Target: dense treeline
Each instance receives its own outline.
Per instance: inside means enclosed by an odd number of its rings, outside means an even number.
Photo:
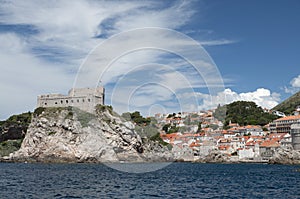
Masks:
[[[7,120],[3,121],[0,121],[0,126],[18,125],[23,125],[27,126],[29,125],[31,121],[32,113],[30,112],[25,112],[27,113],[17,114],[19,115],[14,115],[10,116]]]
[[[15,151],[19,149],[28,127],[31,121],[32,113],[30,112],[26,112],[28,113],[17,114],[19,115],[14,115],[8,118],[8,119],[4,121],[0,121],[0,157],[2,156],[6,156]]]
[[[225,128],[228,127],[229,122],[236,123],[240,125],[265,125],[274,120],[278,118],[278,117],[274,115],[264,111],[262,108],[257,106],[254,102],[242,101],[237,101],[230,104],[218,107],[215,112],[214,115],[217,119],[222,120],[225,122]]]

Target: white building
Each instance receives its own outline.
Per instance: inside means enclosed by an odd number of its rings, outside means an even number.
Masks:
[[[245,159],[254,158],[254,154],[255,154],[253,150],[254,149],[247,148],[249,149],[243,148],[245,149],[238,150],[238,153],[239,159]]]

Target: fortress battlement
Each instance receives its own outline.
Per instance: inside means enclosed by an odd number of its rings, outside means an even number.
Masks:
[[[76,107],[84,111],[91,112],[89,113],[94,113],[95,109],[95,106],[99,104],[104,105],[105,89],[102,87],[98,87],[94,88],[73,88],[69,90],[68,95],[57,94],[47,94],[39,95],[37,98],[37,107],[70,107],[68,106]]]

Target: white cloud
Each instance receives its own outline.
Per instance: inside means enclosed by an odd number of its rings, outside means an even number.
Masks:
[[[29,53],[26,47],[26,42],[22,40],[13,34],[0,34],[0,41],[1,45],[0,52],[0,67],[1,71],[0,76],[0,89],[3,94],[1,96],[1,109],[0,118],[6,119],[10,114],[25,111],[33,110],[36,103],[36,96],[42,92],[55,92],[67,90],[72,85],[73,81],[67,73],[60,67],[53,67],[48,63],[37,58],[33,55]]]
[[[1,45],[0,54],[1,79],[0,84],[1,92],[6,94],[1,99],[1,108],[0,118],[4,119],[13,113],[31,110],[35,107],[36,100],[36,96],[45,92],[60,92],[65,93],[72,85],[76,71],[81,62],[91,49],[98,43],[103,41],[114,33],[134,28],[148,26],[158,26],[170,28],[176,28],[188,21],[192,11],[188,11],[189,3],[183,2],[173,2],[171,6],[162,8],[163,3],[152,1],[90,1],[86,0],[70,1],[47,1],[33,0],[31,1],[6,1],[1,3],[0,8],[0,24],[5,25],[16,26],[16,30],[20,26],[26,26],[27,30],[14,31],[15,33],[0,34],[0,41]],[[149,60],[152,56],[146,53],[145,60]],[[116,77],[121,73],[116,73],[112,77]]]
[[[294,87],[300,88],[300,75],[298,75],[298,77],[293,78],[291,82],[290,82],[293,88]]]
[[[46,52],[53,56],[59,52],[63,61],[69,62],[78,66],[86,54],[97,44],[102,40],[100,39],[93,39],[95,36],[103,34],[106,30],[106,28],[100,25],[108,19],[112,19],[120,14],[130,15],[131,11],[137,9],[141,9],[143,6],[148,7],[143,2],[126,2],[121,4],[116,1],[85,1],[81,0],[75,1],[46,1],[33,0],[31,1],[18,1],[12,2],[8,1],[3,3],[0,7],[0,12],[5,14],[0,16],[0,22],[4,24],[28,24],[38,31],[36,34],[30,35],[28,46],[32,48],[47,49],[42,51],[41,55]],[[50,49],[54,51],[52,54],[48,51]]]
[[[231,103],[235,101],[250,101],[254,102],[259,106],[263,108],[267,108],[270,109],[274,107],[279,103],[280,99],[280,95],[277,93],[273,92],[272,94],[270,90],[263,88],[259,88],[256,90],[252,92],[240,93],[235,92],[228,88],[221,92],[217,94],[219,95],[214,96],[208,95],[210,94],[205,94],[199,93],[198,96],[203,99],[203,103],[199,107],[200,110],[205,109],[215,108],[220,104],[222,105]]]
[[[290,86],[285,86],[284,89],[286,93],[290,93],[293,94],[299,91],[300,91],[300,75],[296,76],[298,77],[293,78],[290,82]]]
[[[173,29],[178,28],[183,25],[188,21],[195,11],[190,3],[186,1],[174,1],[173,5],[167,8],[160,10],[146,9],[148,10],[142,9],[136,9],[132,15],[122,16],[123,20],[117,21],[116,26],[121,31],[143,27],[167,27]],[[151,5],[155,7],[155,4]],[[131,23],[127,23],[130,21]]]
[[[4,119],[11,114],[34,109],[37,95],[47,92],[58,92],[65,93],[72,85],[78,68],[87,54],[98,44],[105,41],[110,35],[134,28],[139,28],[149,26],[177,29],[187,24],[197,10],[193,6],[193,2],[185,1],[174,1],[169,4],[164,2],[152,1],[91,1],[87,0],[69,1],[41,0],[30,0],[26,1],[5,1],[0,4],[0,24],[12,26],[16,28],[0,35],[0,67],[1,71],[0,78],[0,86],[1,92],[6,94],[1,99],[0,104],[1,108],[0,119]],[[208,75],[211,67],[209,60],[202,60],[201,64],[208,72],[204,75],[207,81],[197,80],[197,71],[194,75],[189,71],[183,72],[188,69],[180,63],[174,63],[174,59],[165,59],[164,55],[149,51],[122,57],[118,63],[118,67],[112,67],[107,71],[107,75],[102,80],[104,84],[116,83],[121,76],[134,68],[134,66],[152,62],[172,65],[175,69],[161,72],[153,81],[162,85],[167,85],[171,88],[170,93],[161,88],[154,87],[155,98],[150,100],[146,95],[141,95],[136,99],[136,103],[145,104],[149,103],[153,104],[160,100],[169,106],[174,107],[176,103],[168,100],[172,99],[173,94],[184,88],[188,85],[181,76],[175,75],[176,71],[188,78],[188,82],[195,86],[201,87],[214,83],[214,78]],[[167,46],[175,41],[179,41],[178,45],[188,47],[188,43],[180,44],[181,40],[175,40],[171,38],[152,35],[151,38],[157,38],[157,42]],[[210,40],[202,44],[213,45],[229,44],[229,40]],[[126,46],[126,40],[115,43],[110,49],[104,49],[108,52]],[[152,90],[145,86],[142,91],[146,93]],[[25,26],[27,28],[18,30],[19,26]],[[140,74],[136,79],[142,78],[144,74]],[[99,75],[93,70],[91,75]],[[173,78],[182,78],[178,82]],[[162,60],[166,62],[158,62]]]

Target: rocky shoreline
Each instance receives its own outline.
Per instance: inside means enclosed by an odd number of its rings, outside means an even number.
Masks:
[[[171,157],[166,158],[166,157],[148,158],[143,157],[138,160],[126,159],[115,161],[100,161],[95,158],[87,158],[83,160],[64,157],[49,156],[45,157],[0,157],[0,162],[15,163],[75,163],[150,163],[157,162],[161,163],[172,162],[180,162],[203,163],[228,164],[272,164],[295,165],[300,165],[300,151],[296,151],[289,148],[281,148],[276,151],[274,156],[269,159],[263,159],[241,160],[236,159],[234,160],[230,159],[230,157],[217,151],[212,151],[209,155],[200,158],[194,161],[187,161],[183,159],[175,159]]]
[[[49,163],[112,163],[139,162],[143,163],[152,162],[184,162],[207,163],[252,163],[285,164],[300,164],[300,151],[296,151],[289,147],[282,147],[276,150],[273,156],[268,159],[261,158],[240,160],[229,156],[217,150],[212,150],[208,155],[188,160],[181,157],[175,157],[171,150],[157,141],[141,138],[135,131],[135,126],[131,121],[126,121],[117,114],[113,112],[111,108],[104,106],[99,106],[96,110],[95,115],[84,112],[78,109],[70,108],[55,108],[39,109],[34,113],[25,137],[19,150],[4,157],[0,157],[0,162],[16,162]]]

